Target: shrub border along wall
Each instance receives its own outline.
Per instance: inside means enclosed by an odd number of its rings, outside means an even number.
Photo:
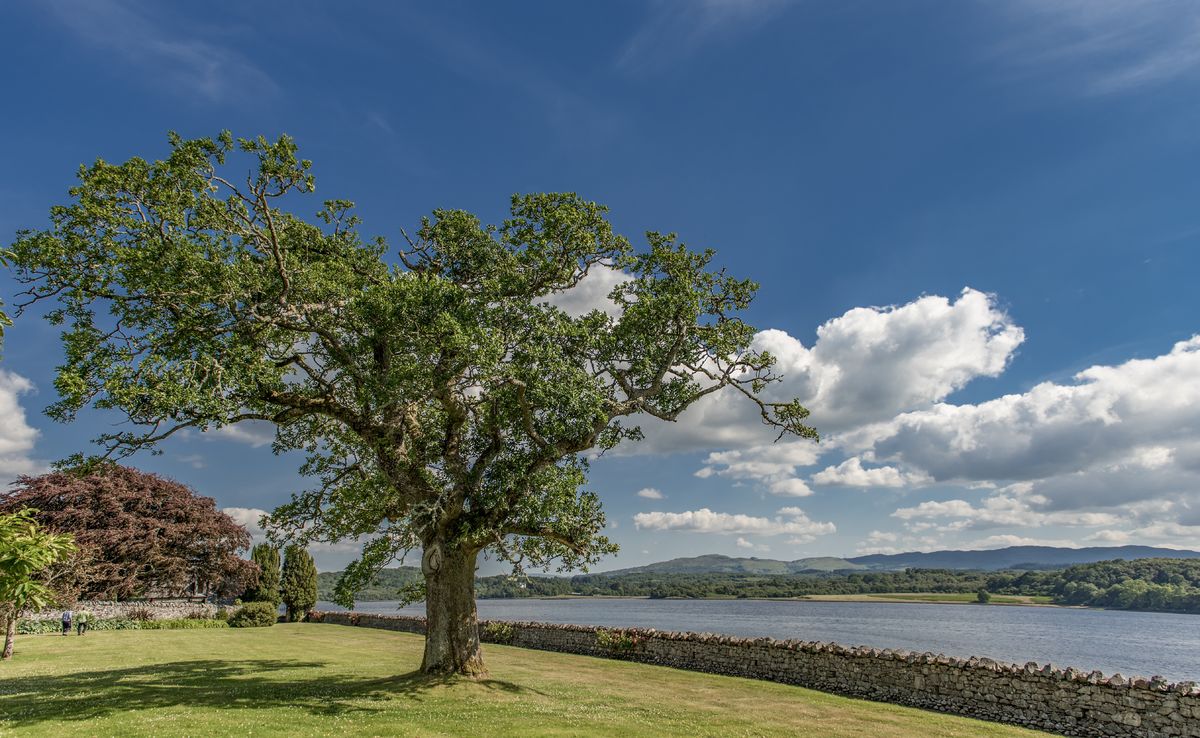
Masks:
[[[1200,689],[1194,681],[1171,684],[1160,677],[1133,679],[1030,663],[1022,666],[976,657],[960,659],[937,654],[865,647],[848,647],[832,643],[662,631],[632,628],[620,629],[529,622],[481,621],[481,639],[520,647],[621,659],[697,671],[781,682],[846,695],[1040,729],[1075,737],[1200,738]],[[424,634],[424,618],[358,613],[312,611],[310,621]]]

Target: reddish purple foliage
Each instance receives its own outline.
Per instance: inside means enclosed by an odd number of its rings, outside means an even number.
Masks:
[[[29,507],[37,509],[36,520],[49,530],[73,534],[81,552],[62,588],[72,596],[86,598],[121,599],[151,595],[210,594],[237,595],[257,578],[257,566],[238,557],[251,544],[247,530],[217,508],[213,498],[199,496],[185,485],[163,477],[110,463],[86,474],[58,472],[35,477],[21,477],[9,491],[0,491],[0,512],[10,512]]]

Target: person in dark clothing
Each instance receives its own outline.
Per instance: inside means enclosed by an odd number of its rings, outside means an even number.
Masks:
[[[64,610],[62,614],[62,635],[67,636],[70,632],[72,625],[73,614],[71,610]]]

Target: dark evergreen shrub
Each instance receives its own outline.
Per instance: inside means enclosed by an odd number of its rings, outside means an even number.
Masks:
[[[256,601],[272,603],[277,609],[281,602],[280,595],[280,551],[269,544],[263,543],[254,546],[251,552],[251,561],[258,565],[259,572],[258,577],[254,585],[246,589],[242,597],[243,601],[250,602]]]
[[[317,602],[318,574],[312,558],[303,547],[296,545],[289,545],[285,551],[280,587],[281,599],[287,610],[287,618],[290,623],[304,619],[307,613]]]

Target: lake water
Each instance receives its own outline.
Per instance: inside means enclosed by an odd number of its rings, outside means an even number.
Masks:
[[[719,633],[750,637],[764,636],[941,653],[958,657],[981,656],[1022,664],[1030,661],[1129,675],[1161,675],[1170,680],[1200,680],[1200,616],[1066,608],[887,603],[737,600],[548,599],[490,599],[477,602],[480,618]],[[399,608],[396,602],[362,602],[355,609],[360,612],[424,615],[423,603]],[[343,610],[332,603],[321,602],[317,609]]]

